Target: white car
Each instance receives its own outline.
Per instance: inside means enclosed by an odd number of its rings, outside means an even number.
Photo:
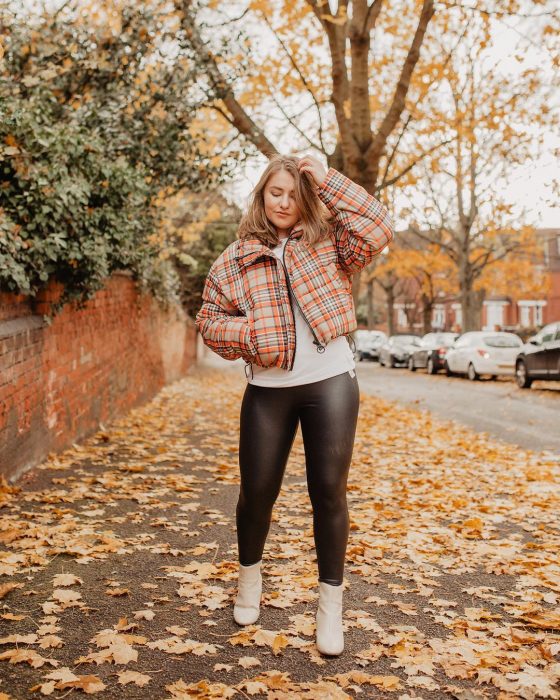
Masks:
[[[516,358],[523,346],[521,338],[514,333],[491,331],[474,331],[465,333],[459,337],[447,352],[446,357],[446,370],[448,375],[455,374],[466,374],[470,380],[475,380],[484,374],[490,375],[494,378],[499,375],[514,375]]]
[[[386,339],[387,337],[383,331],[371,330],[364,330],[360,329],[354,333],[354,337],[356,348],[355,358],[359,361],[367,359],[370,360],[378,360],[379,356],[379,348]]]

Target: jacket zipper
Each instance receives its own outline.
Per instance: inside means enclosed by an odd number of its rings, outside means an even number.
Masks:
[[[290,239],[292,234],[290,233],[282,252],[282,263],[284,268],[286,280],[291,295],[289,295],[291,305],[291,298],[292,296],[302,316],[306,322],[315,340],[313,341],[316,346],[317,352],[321,353],[325,351],[325,347],[319,341],[311,325],[305,315],[293,291],[285,263],[285,252],[287,243]],[[296,346],[294,346],[294,352],[290,369],[293,369],[293,365],[295,360],[295,354]],[[294,328],[295,326],[295,316],[294,318]],[[297,335],[296,337],[296,345],[297,343]]]

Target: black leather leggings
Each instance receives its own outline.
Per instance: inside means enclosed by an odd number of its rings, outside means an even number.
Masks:
[[[237,537],[240,563],[247,566],[261,560],[269,529],[273,507],[279,493],[288,457],[300,422],[305,453],[307,484],[313,511],[314,536],[318,565],[319,580],[335,585],[342,583],[349,528],[349,517],[346,496],[347,479],[352,456],[359,406],[359,390],[357,378],[347,372],[324,380],[294,387],[264,387],[248,384],[241,404],[239,458],[241,478],[240,492],[236,510]]]

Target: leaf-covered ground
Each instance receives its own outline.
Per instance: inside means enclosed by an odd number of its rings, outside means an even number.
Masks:
[[[238,491],[237,441],[239,407],[245,383],[235,372],[199,367],[142,407],[28,473],[15,488],[5,484],[0,495],[0,627],[0,698],[71,697],[86,693],[105,698],[268,698],[272,699],[407,698],[511,699],[560,698],[560,471],[557,457],[513,449],[446,422],[363,395],[348,494],[351,520],[344,593],[345,652],[339,657],[325,657],[316,652],[314,622],[318,591],[310,505],[306,486],[302,441],[298,433],[276,507],[264,557],[264,600],[258,625],[242,628],[231,617],[237,577],[235,507]]]

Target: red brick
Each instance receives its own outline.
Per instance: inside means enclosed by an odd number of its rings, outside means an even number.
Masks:
[[[38,463],[54,450],[61,450],[97,429],[99,420],[106,422],[153,396],[164,384],[162,346],[158,335],[172,326],[178,342],[185,342],[183,356],[169,380],[174,381],[185,373],[195,359],[196,333],[193,322],[179,309],[176,321],[169,321],[175,317],[166,313],[147,295],[139,296],[135,283],[129,276],[118,274],[108,280],[106,286],[80,310],[69,304],[48,325],[41,317],[61,293],[61,285],[48,285],[36,298],[1,294],[0,331],[3,319],[14,332],[0,340],[0,426],[5,455],[10,455],[9,461],[0,455],[0,473],[11,475],[20,468],[16,454],[24,452],[17,446],[30,445]],[[123,376],[128,379],[128,385],[122,389]],[[28,453],[22,458],[29,467]]]

